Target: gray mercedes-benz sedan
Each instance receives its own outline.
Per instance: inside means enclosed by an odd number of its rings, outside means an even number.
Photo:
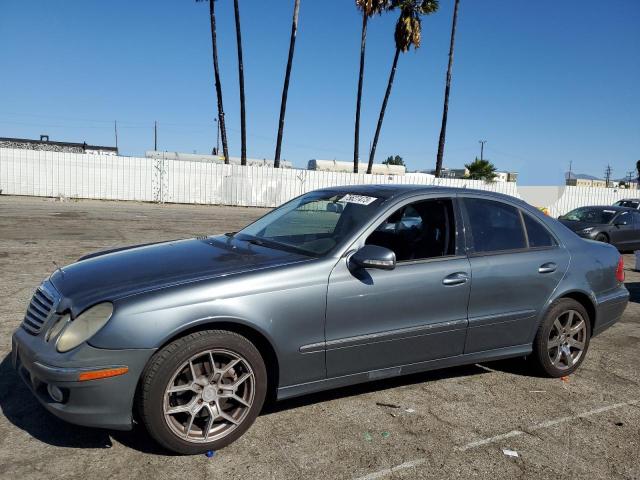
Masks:
[[[527,355],[544,374],[555,377],[571,374],[583,363],[591,338],[619,320],[628,302],[622,258],[612,245],[581,239],[555,220],[515,198],[489,192],[460,189],[400,185],[339,187],[309,192],[272,211],[237,233],[123,248],[89,255],[56,271],[36,289],[21,326],[12,337],[12,362],[40,402],[53,414],[74,424],[128,430],[138,417],[158,443],[176,452],[188,454],[224,447],[242,435],[257,417],[268,394],[281,399],[337,387],[444,367]]]

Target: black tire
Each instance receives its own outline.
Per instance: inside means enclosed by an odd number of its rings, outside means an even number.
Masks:
[[[600,233],[596,235],[595,240],[604,243],[609,243],[609,237],[604,233]]]
[[[267,374],[263,359],[256,347],[246,338],[233,332],[221,330],[206,330],[192,333],[176,340],[166,346],[154,355],[147,366],[141,380],[138,403],[140,416],[150,435],[161,445],[167,449],[180,454],[190,455],[220,449],[228,445],[244,434],[256,419],[262,408],[267,390]],[[179,367],[199,353],[213,349],[223,349],[239,355],[250,364],[255,379],[253,401],[242,421],[224,437],[210,442],[193,443],[177,436],[166,421],[163,408],[167,387]]]
[[[588,350],[591,334],[591,327],[589,315],[583,305],[571,298],[562,298],[553,302],[548,309],[546,314],[538,329],[534,341],[532,359],[540,373],[546,376],[556,378],[569,375],[575,372],[584,360]],[[582,318],[584,322],[584,328],[583,341],[584,347],[580,356],[571,367],[567,367],[559,368],[554,365],[550,356],[551,352],[549,348],[550,335],[554,329],[554,322],[571,311],[577,312]]]

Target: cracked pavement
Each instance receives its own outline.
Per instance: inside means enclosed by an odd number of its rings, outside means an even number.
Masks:
[[[627,285],[633,296],[621,322],[594,339],[582,368],[567,381],[535,377],[521,359],[448,369],[391,379],[294,399],[270,406],[243,437],[211,458],[201,455],[190,457],[172,456],[155,445],[142,429],[119,433],[67,425],[44,411],[9,366],[10,336],[20,323],[33,288],[55,268],[53,262],[64,265],[91,251],[124,245],[234,231],[265,213],[264,209],[90,201],[59,201],[52,199],[0,196],[0,367],[0,479],[73,478],[152,478],[156,480],[186,476],[201,478],[366,478],[539,478],[640,479],[640,272],[632,271],[634,256],[625,254]],[[518,458],[507,457],[501,449],[517,450]]]

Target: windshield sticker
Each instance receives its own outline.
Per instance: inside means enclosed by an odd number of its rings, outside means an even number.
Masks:
[[[347,194],[338,201],[349,203],[352,203],[362,205],[369,205],[378,199],[377,197],[373,197],[361,195],[353,194]]]

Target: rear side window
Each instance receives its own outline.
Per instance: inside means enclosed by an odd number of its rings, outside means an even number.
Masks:
[[[526,241],[519,210],[512,206],[496,201],[471,198],[465,198],[464,203],[467,213],[469,224],[471,228],[472,248],[477,253],[514,250],[526,248]]]
[[[523,213],[524,220],[529,242],[529,246],[532,248],[541,247],[548,247],[555,246],[556,244],[555,240],[542,224],[528,215]]]

